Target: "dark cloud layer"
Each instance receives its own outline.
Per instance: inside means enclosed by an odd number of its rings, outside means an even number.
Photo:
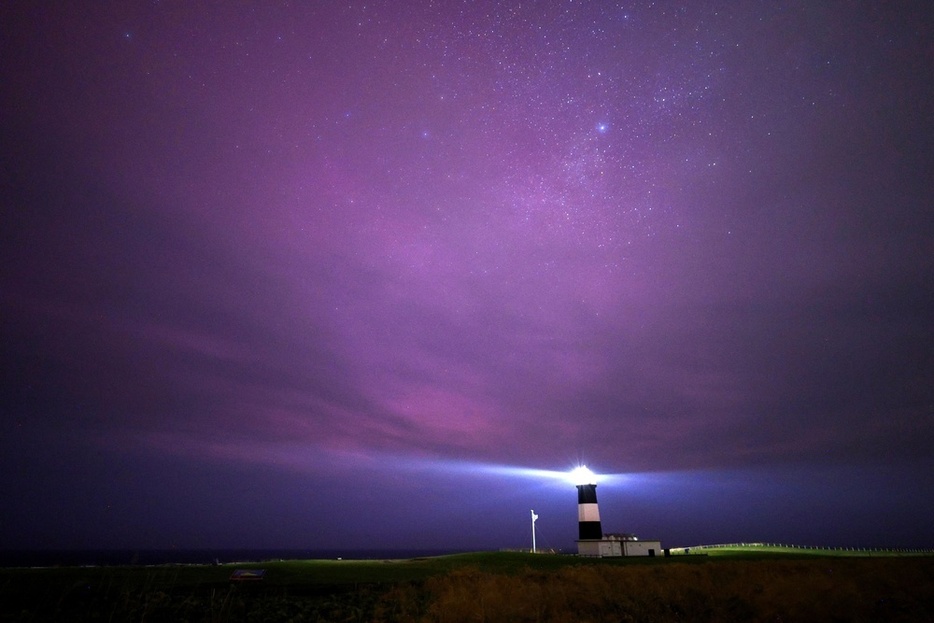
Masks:
[[[551,516],[553,546],[568,547],[574,536],[573,489],[487,472],[490,464],[559,470],[583,460],[618,477],[601,488],[607,529],[632,528],[673,544],[736,539],[887,545],[928,545],[934,495],[934,283],[932,23],[924,4],[705,3],[672,9],[652,3],[467,3],[258,6],[128,3],[55,9],[18,3],[2,8],[0,282],[2,297],[2,489],[2,546],[305,546],[493,547],[523,545],[529,506]]]

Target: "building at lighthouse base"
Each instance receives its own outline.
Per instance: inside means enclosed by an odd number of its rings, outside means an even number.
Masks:
[[[581,539],[577,541],[579,556],[598,557],[645,556],[652,556],[663,555],[659,540],[641,540],[632,535],[622,534],[606,534],[600,539]]]

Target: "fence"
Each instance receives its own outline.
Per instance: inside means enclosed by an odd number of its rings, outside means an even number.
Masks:
[[[852,552],[856,554],[862,553],[868,555],[875,553],[891,555],[898,554],[934,554],[934,549],[930,548],[867,548],[845,547],[833,547],[789,544],[754,542],[739,542],[736,543],[701,545],[687,547],[671,548],[672,554],[691,554],[698,550],[702,551],[712,549],[760,549],[779,549],[833,552]]]

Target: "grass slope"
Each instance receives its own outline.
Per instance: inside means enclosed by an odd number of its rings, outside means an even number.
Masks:
[[[275,561],[214,566],[107,567],[0,570],[0,621],[64,620],[81,621],[276,621],[297,620],[390,621],[585,621],[847,620],[851,621],[930,620],[934,611],[934,556],[880,557],[805,554],[782,547],[746,546],[716,548],[716,555],[676,555],[671,557],[596,559],[514,552],[484,552],[404,560],[331,560]],[[228,578],[236,568],[263,568],[267,575],[261,582],[234,584]]]
[[[887,557],[930,556],[934,555],[934,550],[926,549],[896,549],[836,548],[828,548],[779,544],[761,543],[738,543],[734,544],[702,545],[689,547],[675,548],[670,549],[672,556],[691,555],[736,557],[758,557],[781,556],[804,557]]]

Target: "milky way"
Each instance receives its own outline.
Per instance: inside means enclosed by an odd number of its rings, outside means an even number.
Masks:
[[[495,547],[522,544],[529,506],[543,509],[540,525],[560,547],[573,540],[574,493],[486,470],[485,465],[560,471],[584,461],[602,472],[630,476],[600,490],[621,525],[668,541],[779,540],[922,546],[934,517],[934,331],[932,22],[924,2],[885,7],[846,3],[553,2],[266,3],[262,6],[132,2],[76,7],[11,6],[2,14],[2,387],[1,492],[9,501],[0,546],[322,546],[327,543]],[[840,533],[839,520],[856,515],[865,518]],[[233,517],[276,527],[253,531]],[[379,509],[378,525],[362,520]]]

